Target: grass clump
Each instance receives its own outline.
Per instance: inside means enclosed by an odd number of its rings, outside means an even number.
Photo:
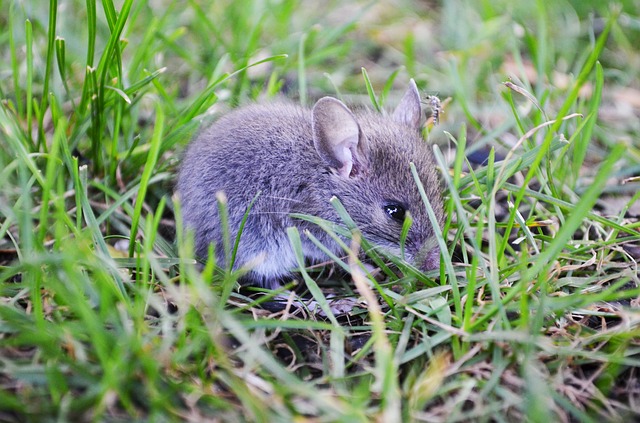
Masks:
[[[288,421],[304,418],[332,421],[515,421],[629,421],[640,412],[640,347],[638,261],[640,256],[638,106],[638,5],[591,2],[446,2],[442,5],[405,0],[393,6],[355,2],[215,2],[211,5],[174,2],[83,2],[69,0],[38,6],[14,0],[0,11],[0,58],[0,421],[205,421]],[[414,77],[422,89],[445,100],[440,126],[426,128],[444,182],[447,219],[439,240],[444,247],[441,270],[425,274],[395,258],[371,255],[382,276],[373,279],[354,252],[368,245],[355,228],[344,257],[334,261],[351,275],[348,284],[323,269],[303,269],[300,278],[324,310],[331,288],[361,301],[349,315],[324,317],[303,308],[268,311],[266,297],[235,289],[237,274],[208,264],[197,270],[187,234],[175,223],[180,211],[171,194],[180,153],[196,131],[227,108],[282,94],[304,103],[330,92],[379,109],[398,94],[394,80]],[[305,234],[289,231],[294,246]]]

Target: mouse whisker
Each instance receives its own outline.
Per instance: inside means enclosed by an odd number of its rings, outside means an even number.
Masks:
[[[303,200],[286,197],[269,195],[259,195],[261,196],[257,198],[266,198],[280,200],[288,201],[292,202],[301,203],[303,202]]]

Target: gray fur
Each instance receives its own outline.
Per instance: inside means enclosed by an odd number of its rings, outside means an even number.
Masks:
[[[367,240],[394,253],[399,253],[400,223],[391,219],[383,207],[389,200],[406,205],[414,221],[406,241],[405,256],[427,270],[439,266],[439,253],[427,214],[409,168],[409,163],[414,162],[438,220],[442,221],[443,213],[440,186],[430,148],[418,134],[421,114],[419,94],[412,80],[409,88],[391,118],[365,109],[352,112],[336,99],[328,98],[320,99],[312,111],[289,103],[254,105],[241,108],[223,117],[197,137],[188,148],[179,173],[177,188],[181,201],[184,224],[194,230],[196,255],[206,257],[209,244],[213,243],[219,265],[224,265],[222,239],[215,193],[223,191],[228,199],[229,223],[233,240],[247,207],[257,193],[261,193],[252,208],[243,231],[234,267],[252,264],[252,270],[245,278],[246,282],[262,286],[277,287],[297,265],[285,229],[291,226],[308,231],[339,256],[344,252],[324,231],[311,223],[291,218],[290,213],[302,213],[341,223],[329,200],[336,195],[359,227]],[[327,260],[326,256],[303,236],[304,256],[312,262]]]

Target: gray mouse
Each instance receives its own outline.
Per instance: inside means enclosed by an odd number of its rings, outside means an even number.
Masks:
[[[420,95],[412,79],[408,89],[391,116],[365,109],[351,110],[340,101],[331,97],[320,98],[311,109],[290,103],[255,104],[240,108],[224,116],[197,136],[188,147],[179,171],[177,190],[181,203],[184,225],[194,231],[196,256],[206,259],[210,243],[214,245],[218,266],[224,266],[223,232],[220,224],[216,194],[221,191],[226,193],[231,240],[235,239],[247,208],[255,197],[240,239],[234,269],[247,265],[252,268],[242,279],[242,283],[271,288],[278,288],[298,266],[287,235],[287,227],[296,226],[301,232],[307,230],[338,256],[344,255],[344,250],[320,227],[307,221],[293,218],[291,214],[313,215],[342,225],[341,220],[329,200],[337,196],[368,242],[399,256],[401,231],[406,214],[410,212],[413,222],[405,242],[405,258],[426,270],[439,267],[439,253],[432,226],[410,169],[410,162],[414,163],[440,226],[443,219],[441,188],[431,150],[420,134],[421,110]],[[304,258],[311,262],[327,261],[327,256],[302,234]]]

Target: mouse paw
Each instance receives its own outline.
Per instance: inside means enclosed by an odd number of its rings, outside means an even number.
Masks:
[[[331,311],[335,316],[349,314],[359,302],[357,298],[352,297],[336,298],[330,294],[326,298]],[[326,317],[327,315],[316,300],[312,299],[303,299],[295,296],[291,303],[293,307],[307,309],[309,312],[322,317]],[[289,295],[288,295],[281,294],[275,297],[277,302],[282,304],[290,301],[289,296],[292,295],[289,291]]]
[[[343,298],[328,300],[331,312],[335,315],[342,315],[350,313],[353,309],[358,303],[358,298],[348,297],[347,298]],[[324,311],[320,310],[318,315],[325,316]]]
[[[349,314],[358,303],[358,299],[356,298],[350,297],[333,299],[329,296],[327,296],[328,303],[332,314],[337,315],[342,315]],[[318,303],[314,300],[310,300],[305,302],[306,308],[315,314],[322,317],[326,317],[327,315],[324,310],[321,309]]]

